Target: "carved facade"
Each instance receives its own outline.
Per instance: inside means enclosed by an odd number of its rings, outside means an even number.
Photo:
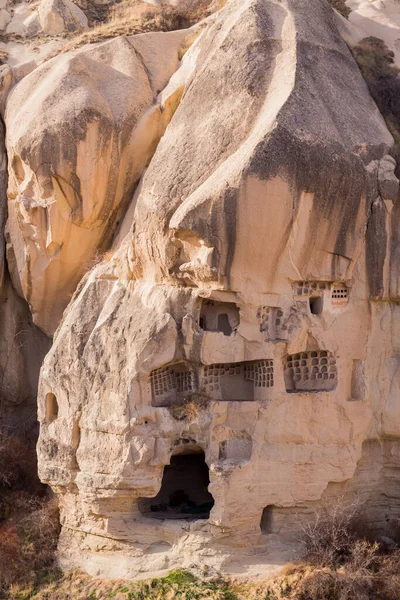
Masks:
[[[114,256],[91,271],[70,303],[42,369],[39,395],[40,437],[40,475],[60,497],[62,519],[61,564],[108,577],[136,577],[197,563],[231,573],[269,569],[292,558],[298,514],[309,517],[318,503],[332,493],[361,494],[375,522],[384,526],[385,515],[400,516],[400,486],[389,474],[400,470],[399,356],[400,322],[395,261],[397,238],[393,224],[398,211],[395,194],[389,197],[378,188],[379,173],[396,178],[380,168],[393,142],[325,1],[313,0],[306,17],[298,0],[228,1],[224,9],[207,24],[164,93],[182,100],[151,160],[135,200],[133,226]],[[46,418],[46,395],[56,395],[58,410],[50,403],[51,419]]]

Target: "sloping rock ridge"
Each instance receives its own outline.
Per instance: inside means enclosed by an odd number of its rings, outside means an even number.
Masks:
[[[118,38],[56,57],[40,66],[14,86],[8,97],[5,117],[9,166],[8,209],[8,230],[9,234],[8,263],[15,287],[31,306],[34,322],[49,335],[53,334],[80,279],[96,258],[98,252],[108,247],[120,218],[172,115],[171,103],[160,104],[156,98],[178,66],[178,51],[186,35],[185,31]]]

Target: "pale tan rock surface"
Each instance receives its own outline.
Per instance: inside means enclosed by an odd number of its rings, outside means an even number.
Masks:
[[[50,340],[33,324],[29,308],[25,301],[18,296],[11,284],[5,259],[4,225],[7,214],[7,164],[4,139],[4,127],[1,123],[0,130],[0,334],[0,428],[10,427],[13,432],[29,431],[36,424],[36,408],[37,386],[41,364],[45,355],[50,347]],[[8,79],[9,71],[6,66],[1,66],[1,72],[2,85],[1,96],[5,95],[7,86],[4,82]]]
[[[33,36],[38,34],[40,30],[40,24],[38,12],[38,0],[31,3],[27,2],[23,2],[16,4],[15,8],[14,8],[12,17],[6,29],[7,35],[14,34],[23,37],[23,38]]]
[[[35,0],[32,2],[20,2],[3,8],[0,12],[0,29],[6,29],[8,35],[14,34],[26,38],[36,37],[38,34],[55,35],[65,32],[78,32],[88,28],[88,20],[84,12],[74,3],[69,0]],[[39,40],[38,45],[42,45]]]
[[[11,15],[4,9],[0,9],[0,30],[4,31],[11,19]]]
[[[57,37],[48,36],[48,37],[42,39],[42,43],[36,46],[35,42],[28,42],[25,38],[22,42],[20,39],[0,43],[0,50],[7,52],[7,64],[18,69],[34,62],[34,69],[38,66],[51,55],[59,51],[65,42],[64,40]]]
[[[396,0],[346,0],[346,4],[351,10],[348,20],[352,30],[352,35],[355,43],[359,42],[363,38],[371,36],[382,39],[394,54],[396,64],[400,67],[400,3]]]
[[[152,33],[127,38],[123,37],[58,56],[39,67],[14,87],[8,98],[5,120],[7,124],[7,149],[9,161],[9,265],[15,287],[31,306],[34,321],[48,334],[53,334],[79,280],[95,258],[97,251],[107,248],[117,223],[133,193],[142,172],[152,155],[173,111],[173,106],[167,100],[162,107],[156,98],[178,66],[178,51],[187,33],[182,31],[168,33]]]
[[[39,19],[42,31],[46,34],[51,35],[58,34],[67,31],[77,32],[88,28],[88,20],[84,12],[75,4],[69,0],[41,0],[38,9]]]
[[[201,563],[232,573],[265,574],[285,563],[296,548],[290,535],[298,525],[296,513],[309,515],[320,499],[347,488],[362,495],[374,523],[382,527],[400,512],[400,485],[389,475],[399,470],[399,297],[389,290],[397,276],[395,224],[392,220],[398,189],[393,162],[387,155],[393,141],[335,24],[335,16],[324,0],[301,3],[296,0],[230,0],[220,14],[211,19],[167,87],[165,94],[185,88],[182,99],[144,175],[137,198],[131,229],[114,256],[91,271],[81,282],[63,318],[41,372],[39,396],[40,439],[38,444],[40,475],[60,496],[62,523],[60,556],[63,567],[78,567],[102,577],[140,577]],[[191,518],[170,499],[182,488],[198,508],[208,498],[203,470],[207,469],[214,505],[207,519]]]

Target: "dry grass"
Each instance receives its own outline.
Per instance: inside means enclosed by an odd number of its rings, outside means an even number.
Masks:
[[[207,571],[199,577],[182,570],[173,571],[167,577],[140,582],[110,581],[95,580],[81,573],[69,573],[62,576],[55,573],[46,574],[29,585],[11,585],[9,598],[16,600],[26,600],[34,598],[38,600],[105,600],[113,598],[119,600],[336,600],[398,600],[400,596],[400,550],[396,549],[390,553],[383,553],[378,544],[356,538],[354,523],[360,526],[358,506],[339,501],[316,512],[314,521],[303,528],[304,554],[302,563],[287,566],[278,577],[263,584],[234,584],[218,578],[207,579]],[[15,531],[9,530],[9,537],[4,539],[0,550],[6,553],[8,563],[16,560]],[[41,545],[46,545],[46,525],[41,534],[37,524],[40,520],[35,517],[32,535],[38,535]]]
[[[139,0],[123,0],[119,3],[112,5],[107,13],[104,13],[103,21],[84,32],[70,37],[64,46],[49,57],[81,47],[82,45],[96,43],[119,36],[158,31],[170,31],[188,28],[206,17],[208,13],[209,0],[200,0],[195,10],[189,11],[183,11],[167,5],[152,6]]]
[[[36,583],[48,577],[49,573],[56,572],[56,562],[55,555],[59,531],[59,523],[58,504],[56,498],[48,498],[41,499],[32,497],[30,504],[25,504],[25,511],[20,510],[22,505],[18,504],[19,512],[14,515],[0,527],[0,598],[13,598],[12,586],[36,585]]]
[[[9,589],[13,584],[26,581],[33,582],[55,567],[55,551],[58,537],[59,521],[57,503],[54,498],[49,498],[47,488],[39,482],[37,475],[35,444],[35,435],[28,436],[23,439],[16,436],[9,435],[4,431],[0,431],[0,597],[7,598],[13,597]]]
[[[209,400],[208,396],[198,393],[185,397],[184,402],[180,405],[172,406],[170,410],[173,417],[178,420],[185,420],[192,421],[196,419],[200,414],[203,409],[207,407]]]
[[[228,584],[223,581],[210,582],[202,580],[183,570],[177,570],[171,572],[167,577],[140,582],[114,581],[115,582],[97,580],[85,575],[73,572],[59,578],[54,578],[52,582],[45,582],[36,590],[32,588],[14,587],[12,591],[14,600],[27,600],[33,598],[37,600],[106,600],[110,599],[123,600],[239,600],[238,596],[231,591]]]

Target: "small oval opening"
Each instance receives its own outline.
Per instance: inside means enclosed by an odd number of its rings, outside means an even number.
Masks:
[[[53,393],[48,393],[45,400],[46,406],[46,421],[49,423],[53,422],[58,416],[58,403],[56,397]]]

